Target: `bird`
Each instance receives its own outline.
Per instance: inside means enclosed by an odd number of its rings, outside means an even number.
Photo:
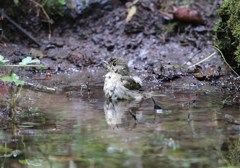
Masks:
[[[105,76],[104,85],[103,89],[106,97],[111,100],[132,100],[141,101],[144,97],[144,95],[139,91],[142,87],[142,81],[139,77],[131,75],[129,68],[126,61],[123,58],[119,57],[112,57],[106,64],[108,71],[106,75]]]
[[[141,119],[141,115],[142,116],[140,112],[137,113],[138,109],[140,108],[140,104],[137,101],[133,100],[132,101],[128,100],[115,101],[107,99],[106,101],[105,99],[104,107],[105,117],[107,124],[113,128],[117,127],[118,128],[134,127],[137,123],[137,121]]]

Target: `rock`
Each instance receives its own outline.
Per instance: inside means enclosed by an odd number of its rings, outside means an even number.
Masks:
[[[83,54],[78,52],[72,51],[74,52],[71,52],[67,59],[68,61],[76,66],[81,67],[90,65],[95,63],[92,59],[85,54]]]
[[[72,16],[76,16],[73,13],[75,12],[77,16],[81,15],[84,15],[88,13],[90,11],[99,10],[97,9],[109,10],[113,9],[114,5],[116,2],[108,0],[91,0],[85,1],[79,0],[75,0],[75,1],[67,3],[67,7],[68,9],[72,9],[72,6],[74,6],[74,11],[71,10],[70,15]]]
[[[47,58],[48,57],[54,60],[63,59],[67,58],[69,54],[71,51],[69,48],[65,47],[61,48],[58,48],[50,49],[47,54]]]

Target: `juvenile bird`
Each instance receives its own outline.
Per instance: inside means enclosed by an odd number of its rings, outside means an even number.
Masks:
[[[121,58],[117,57],[113,58],[111,58],[107,64],[108,71],[109,71],[105,76],[104,87],[103,89],[106,97],[112,100],[135,100],[139,101],[143,99],[144,97],[139,91],[142,86],[142,82],[140,78],[135,76],[131,76],[127,63]]]

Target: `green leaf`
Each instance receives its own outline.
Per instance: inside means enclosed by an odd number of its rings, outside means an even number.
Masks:
[[[46,70],[46,67],[42,66],[40,68],[40,72],[44,72],[42,71]]]
[[[131,6],[131,7],[128,11],[128,16],[127,14],[126,22],[129,22],[136,13],[137,12],[137,8],[136,5],[135,5]]]
[[[9,61],[10,60],[5,59],[1,54],[0,57],[0,64],[3,64]]]
[[[19,63],[19,65],[24,66],[25,66],[29,64],[39,64],[40,62],[40,60],[36,59],[32,59],[32,57],[29,57],[29,56],[25,58]]]
[[[23,59],[19,64],[20,65],[26,65],[32,61],[32,58],[31,57],[27,57]]]
[[[8,153],[12,151],[13,150],[4,146],[0,146],[0,151],[1,153],[8,152]]]
[[[15,5],[18,6],[19,4],[19,0],[13,0]]]
[[[13,83],[17,86],[22,86],[24,83],[24,81],[20,80],[18,75],[14,73],[12,73],[12,74],[8,76],[4,76],[0,78],[3,82],[9,82]]]
[[[4,58],[1,54],[0,57],[0,61],[4,60]]]
[[[20,164],[27,165],[28,164],[27,160],[18,160]]]
[[[4,82],[13,82],[11,76],[5,76],[1,77],[1,80]]]
[[[42,4],[48,12],[49,13],[54,15],[58,14],[58,15],[62,16],[64,15],[66,0],[48,0],[43,3]]]
[[[24,81],[22,80],[18,80],[14,82],[16,86],[22,86],[24,83]]]

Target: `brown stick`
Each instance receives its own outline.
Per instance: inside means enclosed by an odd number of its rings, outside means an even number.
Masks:
[[[13,25],[24,34],[36,44],[40,47],[41,47],[41,44],[31,35],[29,34],[31,33],[29,33],[18,24],[14,21],[5,13],[3,9],[1,9],[1,16],[4,18]]]
[[[29,89],[42,92],[51,93],[57,93],[62,91],[61,89],[53,88],[45,86],[38,84],[30,83],[28,82],[24,82],[23,88]]]

